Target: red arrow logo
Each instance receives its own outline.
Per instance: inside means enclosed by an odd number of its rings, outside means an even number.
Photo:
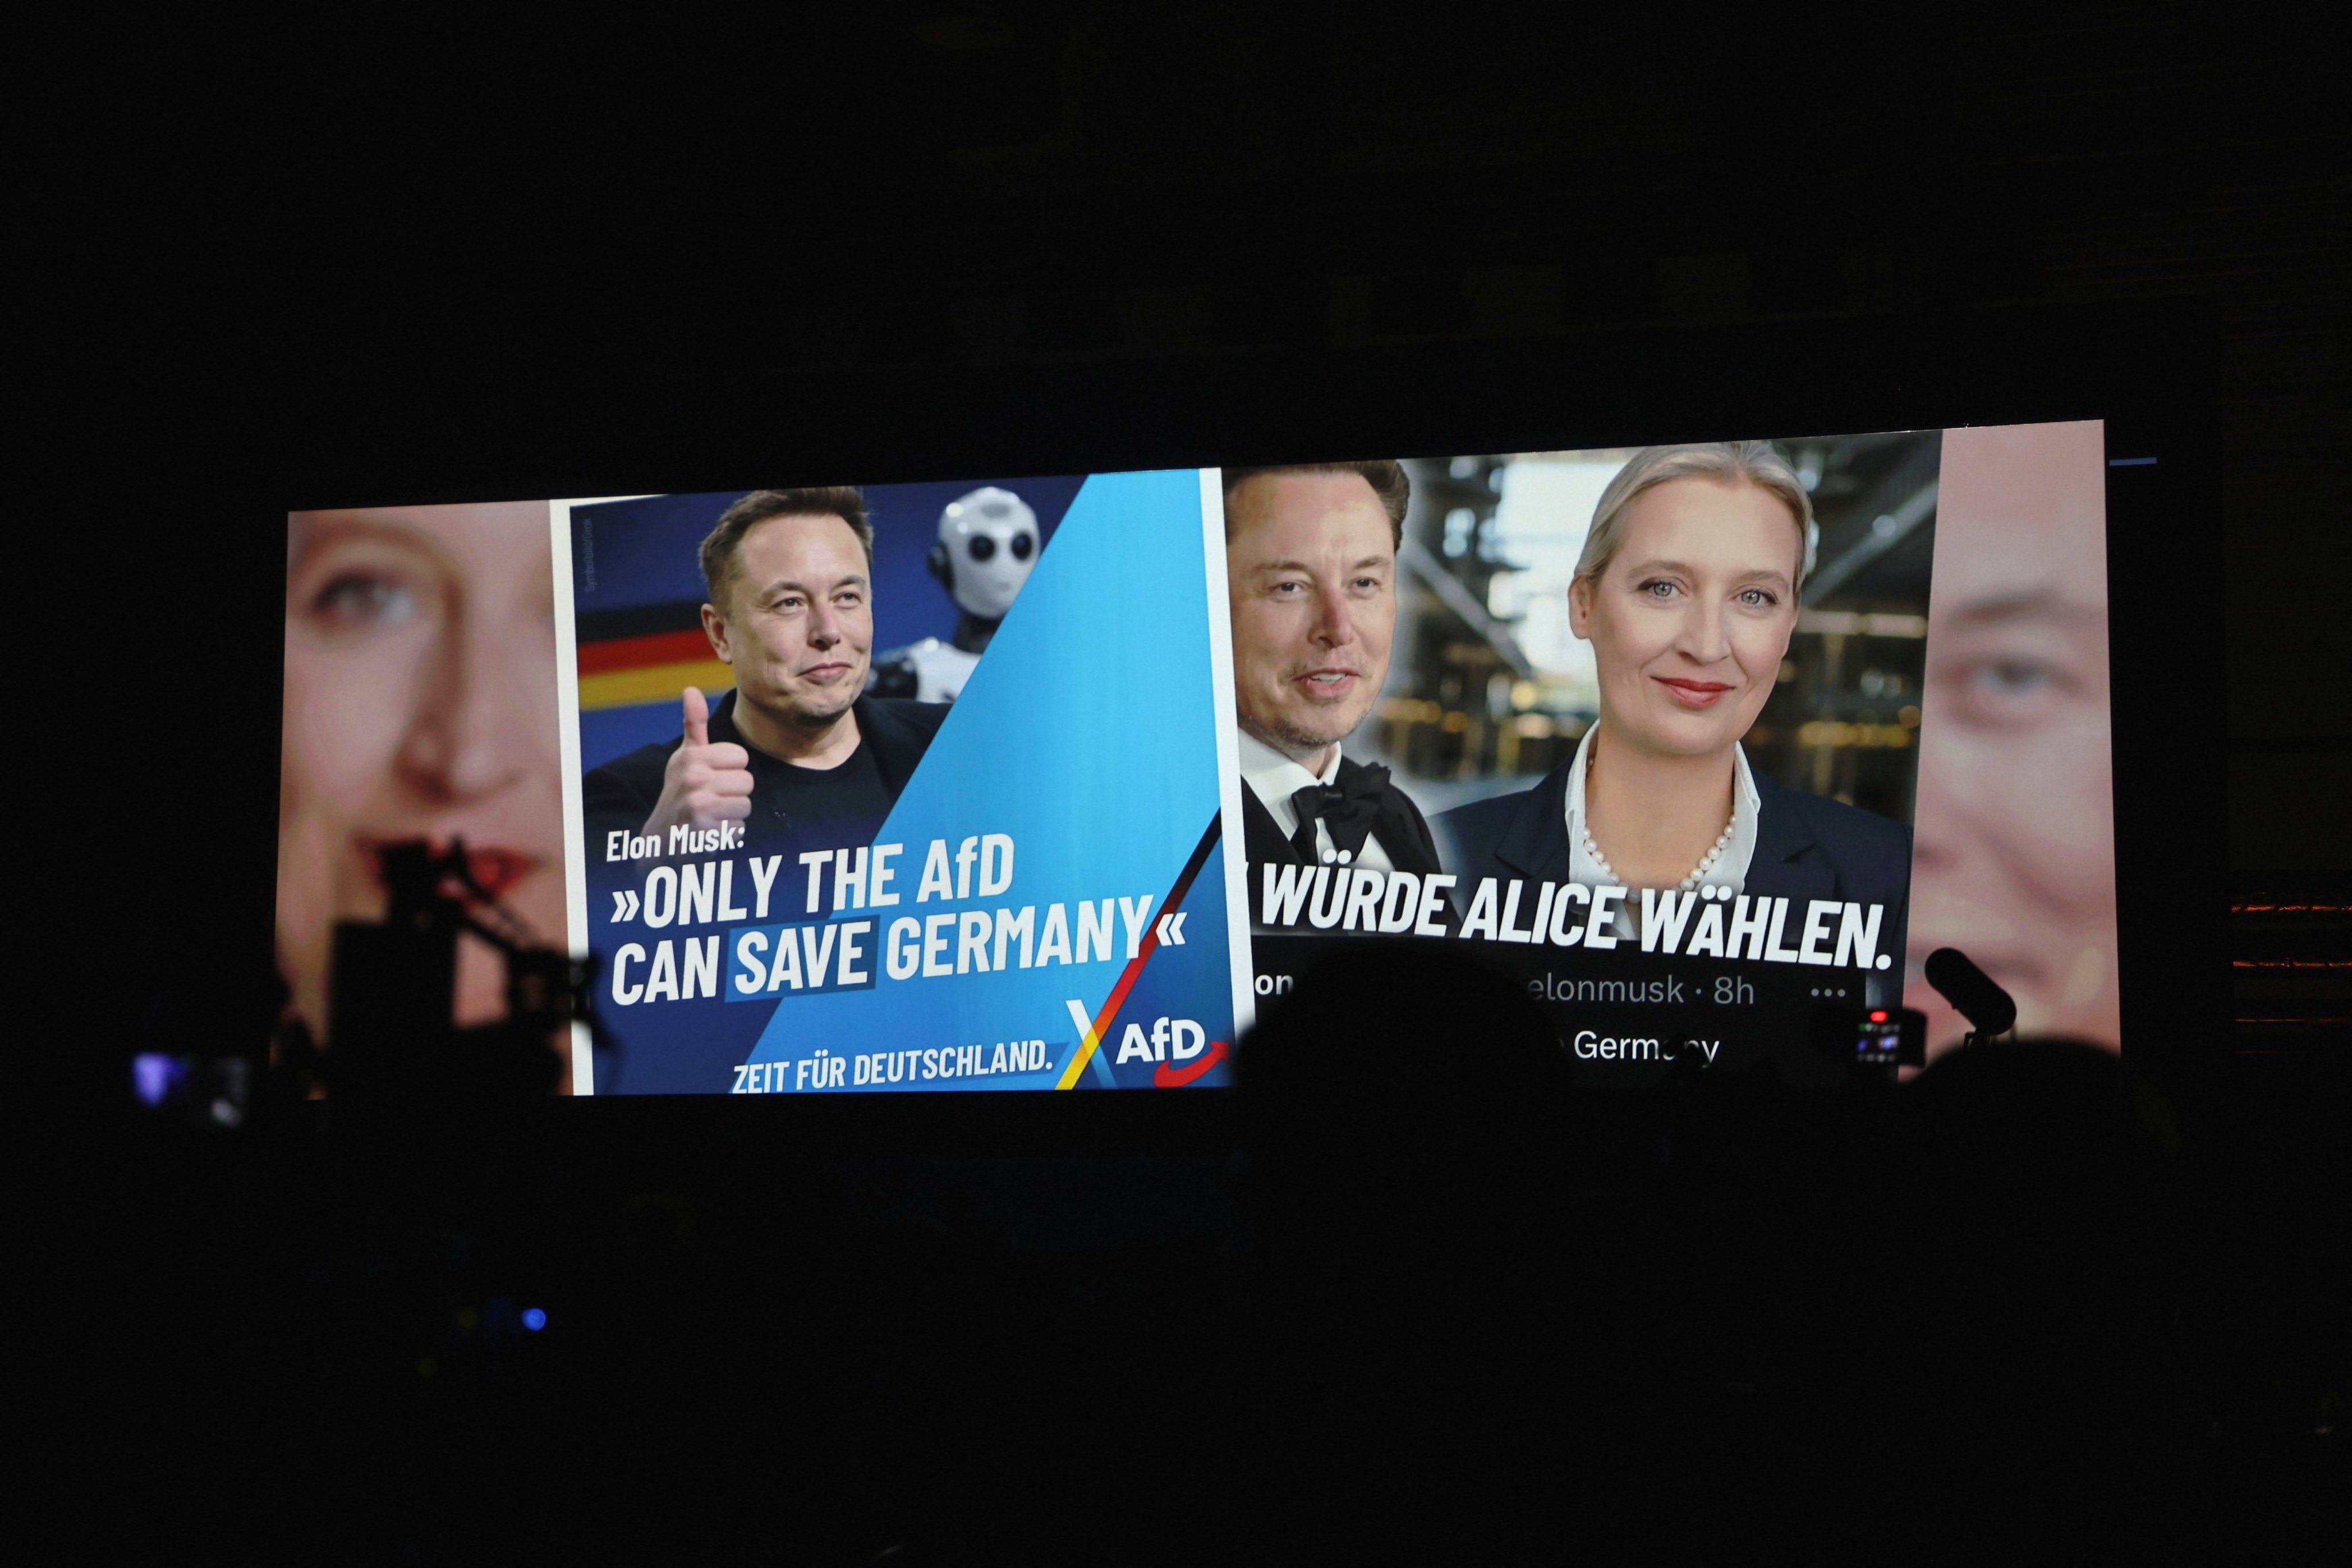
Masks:
[[[1181,1068],[1163,1063],[1155,1068],[1153,1085],[1162,1089],[1186,1086],[1199,1079],[1225,1057],[1226,1042],[1213,1040],[1200,1058]]]

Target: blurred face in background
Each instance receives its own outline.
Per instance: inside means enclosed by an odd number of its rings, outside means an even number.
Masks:
[[[1906,1001],[1928,1012],[1930,1054],[1953,1045],[1968,1026],[1919,976],[1926,954],[1946,945],[1963,951],[2017,999],[2020,1035],[2069,1035],[2114,1047],[2119,1046],[2102,425],[2088,423],[1948,431],[1944,437],[1921,730]]]
[[[477,879],[546,944],[562,945],[566,933],[549,509],[529,503],[297,513],[289,519],[277,936],[278,960],[297,1012],[320,1038],[327,1029],[328,957],[335,921],[381,920],[385,903],[374,850],[386,842],[425,838],[437,850],[462,837]],[[456,1012],[461,1025],[503,1016],[503,965],[494,952],[469,939],[460,942]]]
[[[1787,504],[1750,483],[1687,477],[1664,481],[1639,493],[1624,510],[1624,535],[1597,576],[1579,579],[1570,589],[1571,629],[1593,645],[1604,726],[1612,741],[1657,755],[1700,756],[1725,751],[1748,732],[1772,690],[1797,618],[1796,580],[1804,542]]]

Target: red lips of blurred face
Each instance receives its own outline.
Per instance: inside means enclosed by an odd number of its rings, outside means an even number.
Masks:
[[[472,889],[495,900],[543,864],[539,857],[504,847],[467,845],[465,852],[465,872],[471,884],[453,876],[442,885],[443,895],[469,904],[476,901]],[[356,847],[369,874],[380,889],[390,891],[384,877],[383,850],[396,841],[362,839]],[[454,843],[446,839],[420,840],[436,861],[446,857]]]
[[[1796,620],[1794,579],[1803,546],[1793,515],[1782,501],[1755,485],[1691,478],[1667,481],[1640,494],[1627,510],[1619,548],[1600,578],[1571,590],[1571,624],[1593,643],[1606,712],[1612,731],[1636,745],[1669,754],[1705,755],[1744,736],[1771,689]]]

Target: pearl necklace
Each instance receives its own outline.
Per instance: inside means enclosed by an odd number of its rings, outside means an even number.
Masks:
[[[1737,804],[1722,833],[1695,868],[1679,884],[1681,889],[1689,890],[1698,886],[1715,868],[1727,850],[1737,826]],[[1582,846],[1587,855],[1605,875],[1609,885],[1626,886],[1624,879],[1613,868],[1593,837],[1587,821],[1580,821]],[[1592,755],[1598,753],[1595,748],[1587,754],[1586,777],[1589,784]]]
[[[1679,883],[1683,890],[1692,889],[1706,879],[1723,857],[1736,830],[1736,809],[1724,830],[1690,874]],[[1605,875],[1610,885],[1625,886],[1624,879],[1616,872],[1601,851],[1587,826],[1582,828],[1582,842],[1585,852]]]

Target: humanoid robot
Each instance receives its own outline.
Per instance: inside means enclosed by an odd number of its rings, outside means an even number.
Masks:
[[[940,518],[938,539],[929,552],[928,566],[959,607],[959,621],[950,640],[930,637],[876,656],[867,688],[872,695],[939,702],[954,701],[1032,571],[1042,543],[1039,526],[1034,510],[1011,491],[985,486],[948,504]]]

